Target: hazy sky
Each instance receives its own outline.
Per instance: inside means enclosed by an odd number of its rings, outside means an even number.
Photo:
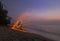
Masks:
[[[39,18],[38,19],[40,18],[47,19],[51,20],[49,19],[59,19],[60,21],[60,0],[2,0],[2,3],[5,4],[5,9],[6,7],[9,12],[9,16],[13,17],[14,19],[18,17],[16,16],[19,16],[19,14],[23,14],[27,13],[32,16],[35,16],[32,18],[37,17],[35,19]]]

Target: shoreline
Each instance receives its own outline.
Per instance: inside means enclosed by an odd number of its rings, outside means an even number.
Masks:
[[[43,37],[43,36],[32,33],[26,32],[21,32],[14,30],[9,29],[5,27],[1,28],[3,27],[0,27],[0,41],[53,41],[53,40]]]

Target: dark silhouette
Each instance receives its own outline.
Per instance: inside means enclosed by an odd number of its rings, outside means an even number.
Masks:
[[[3,5],[0,0],[0,25],[3,26],[8,26],[6,25],[10,24],[11,17],[9,17],[7,16],[8,12],[8,11],[3,8]]]

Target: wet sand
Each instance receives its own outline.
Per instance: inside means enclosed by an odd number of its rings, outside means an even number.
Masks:
[[[51,40],[42,36],[32,33],[26,32],[22,32],[14,30],[9,29],[11,28],[2,27],[4,28],[0,27],[0,41],[54,41],[52,40]]]

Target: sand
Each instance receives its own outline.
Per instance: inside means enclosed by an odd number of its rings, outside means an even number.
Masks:
[[[52,40],[51,40],[40,35],[39,35],[32,33],[26,32],[22,32],[10,29],[11,28],[4,27],[0,27],[0,41],[54,41]]]

